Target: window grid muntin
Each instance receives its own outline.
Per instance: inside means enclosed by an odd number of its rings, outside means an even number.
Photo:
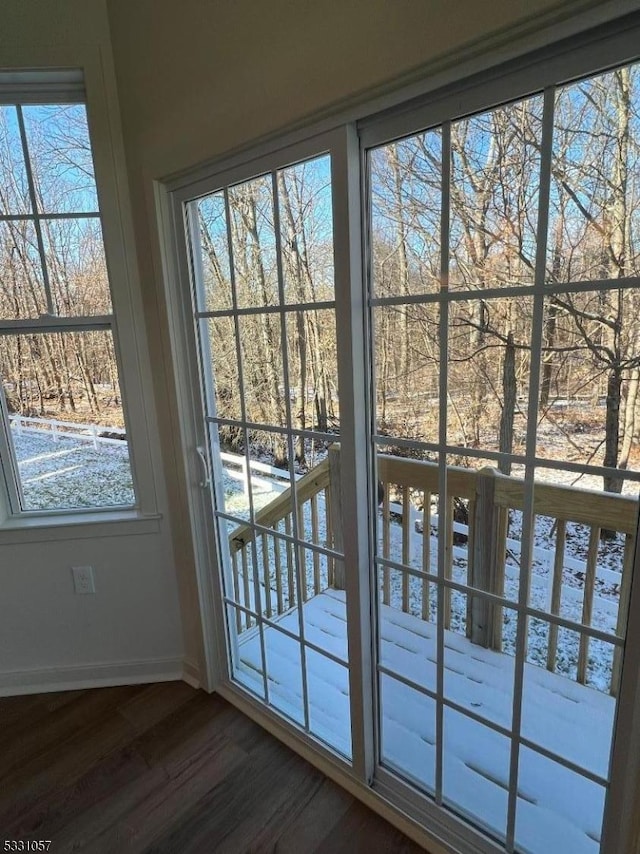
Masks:
[[[326,433],[321,431],[309,430],[303,430],[296,428],[289,428],[285,426],[265,424],[260,422],[245,421],[241,419],[225,418],[207,415],[205,418],[207,422],[221,426],[228,426],[241,428],[245,426],[252,431],[277,433],[283,435],[290,433],[295,437],[300,437],[319,440],[329,442],[335,441],[337,434]]]
[[[459,445],[447,445],[442,448],[434,443],[398,437],[392,439],[385,435],[373,437],[372,441],[377,447],[398,446],[410,450],[427,451],[435,453],[441,452],[451,456],[459,456],[490,460],[498,462],[511,462],[518,465],[524,465],[526,461],[526,455],[480,449]],[[614,475],[630,482],[640,482],[640,471],[614,469],[602,466],[582,464],[571,461],[560,461],[550,458],[534,456],[531,460],[537,469],[544,469],[574,472],[580,474],[599,476]]]
[[[556,283],[544,283],[545,291],[548,296],[586,292],[610,289],[620,290],[635,289],[639,286],[637,277],[629,277],[593,279],[580,281],[571,281]],[[534,284],[524,286],[506,286],[499,288],[472,288],[461,290],[451,290],[448,294],[448,303],[469,301],[475,298],[492,299],[534,295]],[[438,303],[440,298],[440,293],[421,293],[402,296],[374,297],[368,303],[372,306],[384,306]]]
[[[292,527],[299,537],[301,529],[298,514],[297,486],[294,463],[295,457],[292,433],[293,423],[291,404],[289,374],[289,352],[284,312],[280,316],[280,326],[286,419],[288,431],[287,440],[289,471],[289,478],[292,500]],[[308,690],[306,657],[304,649],[305,640],[302,601],[303,580],[302,571],[303,555],[300,544],[294,547],[295,570],[298,589],[296,606],[301,646],[301,658],[304,722],[305,730],[310,732],[309,694]],[[280,199],[277,183],[277,170],[271,172],[272,188],[272,197],[278,285],[278,293],[281,306],[285,306],[285,289],[282,253],[282,240],[279,203]],[[306,576],[303,584],[306,590]],[[248,441],[245,447],[249,448]],[[251,518],[255,520],[253,513]]]
[[[440,498],[446,500],[446,476],[442,470],[447,468],[441,457],[458,452],[471,456],[510,461],[525,465],[525,506],[522,512],[522,544],[517,635],[515,662],[519,685],[514,694],[514,734],[511,747],[509,802],[507,816],[506,851],[515,851],[515,833],[519,748],[521,744],[536,750],[521,734],[525,648],[528,618],[535,617],[549,624],[556,623],[555,616],[531,607],[528,603],[528,585],[521,582],[530,575],[535,515],[533,511],[534,475],[536,469],[567,470],[582,474],[602,475],[615,473],[626,481],[640,481],[640,472],[545,459],[536,455],[536,420],[539,409],[539,389],[544,299],[550,295],[639,288],[637,278],[602,279],[556,283],[546,280],[546,244],[548,235],[550,186],[556,85],[544,89],[543,137],[539,189],[541,196],[538,205],[535,280],[531,285],[481,290],[463,288],[449,293],[445,278],[439,292],[403,296],[377,297],[372,293],[372,273],[369,265],[367,297],[369,328],[373,328],[373,308],[377,306],[440,303],[440,345],[448,339],[444,315],[449,303],[476,298],[530,295],[535,299],[530,354],[532,373],[529,382],[526,452],[522,455],[486,451],[447,444],[445,430],[438,444],[380,435],[377,431],[375,400],[376,370],[372,367],[371,440],[375,449],[391,445],[432,451],[438,455]],[[448,579],[421,574],[402,565],[397,565],[380,557],[376,535],[371,535],[376,561],[438,584],[438,622],[441,618],[440,596],[444,589],[457,589]],[[440,400],[447,400],[446,361],[440,354]],[[439,686],[434,698],[438,703],[437,749],[441,762],[441,692]],[[425,130],[408,131],[400,137],[390,136],[367,150],[390,144]],[[624,647],[624,639],[615,635],[599,635],[600,639],[618,649]],[[371,156],[367,158],[368,202],[368,223],[371,223]],[[436,768],[435,803],[442,804],[441,776]],[[441,241],[448,238],[448,223],[443,209]],[[562,757],[544,749],[537,751],[563,765]],[[450,170],[450,158],[443,157],[443,195],[448,186],[444,179],[445,168]],[[591,634],[588,627],[574,623],[567,629]],[[444,520],[439,520],[438,538],[443,543]],[[372,340],[370,346],[371,365],[376,366]],[[368,264],[372,263],[370,240],[367,252]],[[440,566],[444,549],[439,549],[439,577],[442,573]],[[439,649],[437,658],[438,670],[443,664]],[[379,629],[376,647],[380,657]],[[451,125],[446,121],[441,124],[443,129]],[[602,785],[600,777],[592,781]],[[436,123],[425,129],[436,129]],[[627,63],[616,63],[615,68]]]
[[[448,304],[445,298],[448,291],[450,255],[451,185],[451,121],[442,124],[441,139],[442,148],[441,161],[442,166],[441,191],[440,246],[440,272],[441,280],[439,314],[439,401],[447,400],[448,382],[448,347],[449,327]],[[439,546],[437,558],[437,610],[436,681],[438,697],[436,701],[436,755],[435,800],[438,806],[443,805],[444,751],[444,707],[442,701],[444,694],[445,626],[444,624],[445,590],[443,583],[446,577],[446,549]],[[447,456],[441,452],[438,456],[438,476],[439,500],[447,507]],[[447,418],[440,412],[438,420],[438,430],[439,446],[447,442]],[[438,513],[438,544],[446,543],[446,513]]]
[[[224,204],[227,233],[232,304],[234,310],[238,309],[235,271],[234,250],[231,229],[231,222],[228,189],[224,188]],[[259,632],[264,695],[264,700],[269,706],[270,700],[267,665],[266,645],[262,620],[258,619],[257,623]],[[260,615],[262,613],[261,595],[257,571],[257,549],[254,538],[251,546],[254,592],[255,601]],[[238,365],[238,374],[242,389],[244,387],[243,360],[241,351],[239,326],[237,316],[234,319],[234,327]],[[215,396],[213,392],[213,384],[215,380],[207,371],[201,371],[201,375],[206,376],[211,400],[215,408]],[[249,506],[250,518],[254,519],[253,492],[249,489]],[[240,395],[241,415],[246,422],[244,393]],[[246,426],[242,427],[245,447],[248,447],[248,432]],[[226,546],[228,541],[228,537],[223,540],[220,538],[221,551],[227,552],[222,546],[222,542]],[[219,458],[217,459],[218,471],[222,472]],[[228,562],[229,571],[234,571]],[[194,251],[199,244],[195,242]],[[222,484],[222,478],[218,478],[219,483]],[[200,260],[201,255],[197,253]]]
[[[522,519],[519,596],[519,603],[524,606],[528,605],[534,540],[534,487],[537,428],[543,324],[544,300],[552,155],[555,87],[549,87],[544,92],[537,227],[536,232],[536,264],[534,280],[534,300],[531,330],[531,345],[525,462],[524,504]],[[514,687],[513,698],[513,727],[516,738],[511,745],[511,761],[508,802],[506,847],[508,851],[514,851],[520,745],[518,740],[521,735],[523,690],[528,622],[526,617],[520,616],[517,625]]]
[[[420,580],[424,580],[436,584],[441,583],[444,589],[471,595],[512,611],[517,614],[538,619],[567,630],[582,633],[587,636],[621,648],[625,645],[625,637],[616,634],[612,634],[593,626],[589,626],[573,621],[558,614],[549,613],[530,605],[522,606],[519,601],[502,597],[496,594],[447,578],[440,580],[438,574],[426,573],[416,567],[409,566],[377,555],[376,563],[379,567],[386,568],[403,573]]]

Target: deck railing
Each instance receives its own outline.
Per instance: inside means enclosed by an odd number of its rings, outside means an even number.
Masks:
[[[255,573],[258,578],[263,599],[262,607],[267,618],[285,613],[297,604],[298,597],[305,601],[330,587],[343,588],[343,562],[312,548],[305,549],[304,561],[305,569],[301,578],[297,578],[292,538],[295,528],[298,539],[321,549],[342,552],[340,504],[339,449],[337,445],[331,447],[328,457],[295,482],[295,497],[296,511],[294,516],[294,489],[290,486],[254,514],[255,525],[272,530],[275,536],[257,531],[249,522],[236,528],[229,535],[235,600],[247,606],[253,601],[251,580]],[[253,622],[245,613],[244,628],[250,628]],[[240,631],[242,618],[238,612],[237,620]]]
[[[492,468],[472,469],[447,467],[447,504],[436,511],[444,513],[444,577],[453,581],[455,562],[458,582],[493,596],[467,594],[465,630],[472,643],[502,651],[504,606],[497,599],[505,596],[505,580],[519,578],[519,542],[508,537],[510,512],[524,510],[525,489],[523,480],[501,474]],[[581,619],[571,627],[580,637],[575,679],[584,684],[587,680],[590,637],[580,629],[592,626],[597,579],[604,577],[618,588],[616,635],[623,638],[631,581],[638,502],[632,498],[571,487],[537,482],[534,491],[534,514],[552,519],[553,546],[544,550],[550,566],[547,609],[550,614],[561,616],[561,603],[577,591],[564,585],[563,569],[571,563],[582,568]],[[438,464],[380,454],[376,460],[381,502],[378,552],[384,563],[381,572],[381,601],[427,620],[434,618],[433,585],[414,570],[437,574],[431,532],[439,522],[431,507],[439,492]],[[298,585],[291,540],[275,538],[270,546],[267,534],[246,523],[229,534],[235,594],[239,602],[251,600],[251,548],[254,541],[266,617],[283,614],[297,603],[297,588],[303,601],[329,587],[344,588],[343,562],[313,550]],[[331,447],[327,458],[296,482],[298,539],[341,553],[343,549],[340,498],[340,451],[338,443]],[[291,537],[293,530],[293,490],[289,487],[255,515],[256,524]],[[621,573],[597,566],[602,530],[623,535]],[[585,562],[566,556],[567,526],[573,523],[587,526]],[[559,626],[548,623],[547,669],[556,670]],[[445,628],[452,628],[452,589],[445,586],[440,604]],[[610,689],[616,694],[620,678],[621,652],[615,648]],[[466,521],[456,521],[456,506],[466,508]],[[416,612],[415,584],[420,585],[419,606]],[[597,600],[611,612],[612,600]],[[248,618],[243,628],[238,612],[238,631],[251,626]]]

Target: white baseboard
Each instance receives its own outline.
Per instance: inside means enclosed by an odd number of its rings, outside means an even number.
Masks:
[[[184,659],[182,666],[182,678],[187,684],[196,689],[201,688],[200,669],[196,663],[189,659]]]
[[[124,685],[184,680],[194,687],[199,687],[199,675],[197,666],[180,658],[168,658],[96,664],[73,665],[73,666],[0,672],[0,697]]]

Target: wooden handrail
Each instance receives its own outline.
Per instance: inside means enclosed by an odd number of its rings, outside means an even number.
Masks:
[[[534,493],[534,513],[565,521],[589,525],[597,523],[601,528],[614,530],[627,534],[635,534],[638,509],[637,499],[610,493],[602,493],[587,489],[536,482]],[[378,479],[384,483],[391,483],[435,494],[439,492],[438,463],[422,461],[379,454],[377,459]],[[524,509],[524,481],[496,473],[497,478],[495,500],[498,505],[511,509],[520,510]],[[449,494],[470,500],[475,497],[478,471],[450,465],[447,470],[447,489]]]
[[[310,500],[329,485],[329,460],[325,459],[306,474],[295,485],[298,506],[300,506]],[[293,489],[289,487],[271,502],[257,512],[254,518],[255,524],[268,528],[272,528],[279,522],[287,518],[292,513]],[[256,532],[252,524],[244,523],[229,534],[229,542],[232,553],[243,549],[255,538]]]

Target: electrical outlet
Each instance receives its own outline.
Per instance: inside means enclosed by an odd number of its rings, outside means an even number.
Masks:
[[[95,594],[95,586],[93,572],[93,567],[89,566],[80,566],[78,567],[71,567],[73,577],[75,593],[80,595],[91,594]]]

